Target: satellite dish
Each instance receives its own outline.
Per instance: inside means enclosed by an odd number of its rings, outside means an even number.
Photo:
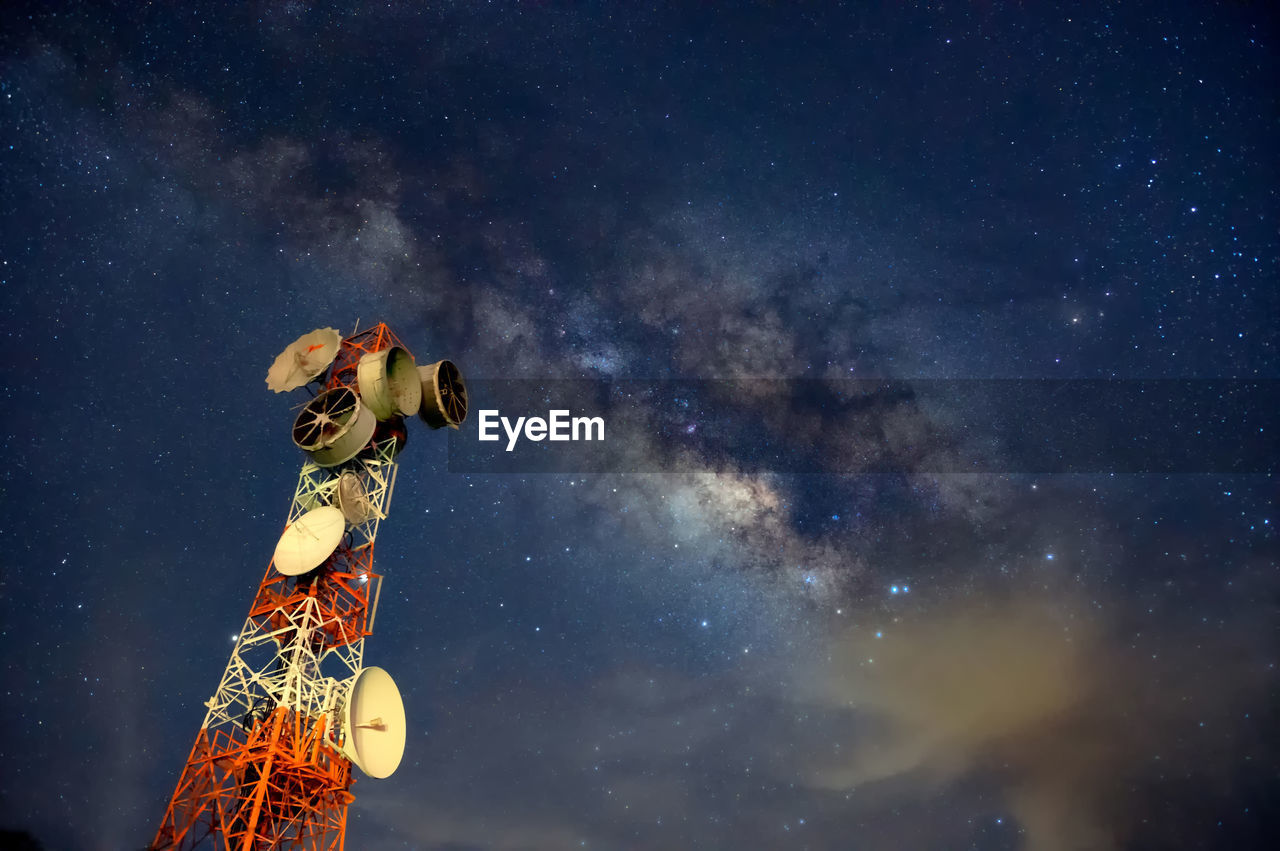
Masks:
[[[413,357],[405,348],[394,346],[389,348],[362,356],[357,369],[358,386],[361,398],[379,420],[386,420],[399,415],[412,415],[418,412],[422,397],[422,389]]]
[[[352,525],[358,525],[366,521],[372,515],[372,508],[365,487],[359,475],[349,470],[342,473],[339,479],[337,487],[337,500],[338,506],[347,522]]]
[[[381,667],[366,667],[354,679],[342,712],[341,724],[343,736],[342,752],[368,776],[377,779],[387,778],[396,770],[402,758],[406,739],[406,724],[403,704],[398,688],[389,674]]]
[[[297,576],[308,572],[320,565],[332,554],[339,544],[345,531],[345,522],[343,514],[340,510],[331,506],[321,506],[302,515],[285,529],[276,546],[273,561],[276,570],[285,576]]]
[[[419,415],[432,428],[450,427],[457,430],[467,415],[467,391],[460,372],[451,361],[442,360],[430,365],[418,368],[421,384],[422,399]]]
[[[318,465],[328,467],[343,463],[358,454],[369,442],[377,425],[376,418],[349,387],[339,387],[325,391],[308,402],[296,419],[292,431],[293,440],[297,446],[310,454]]]
[[[308,383],[325,371],[336,356],[342,340],[341,334],[334,328],[315,329],[302,336],[283,350],[277,357],[268,371],[266,381],[270,389],[278,393],[298,388]]]

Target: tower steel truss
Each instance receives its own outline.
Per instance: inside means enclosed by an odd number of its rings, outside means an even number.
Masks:
[[[206,713],[151,847],[154,851],[207,848],[246,851],[297,849],[336,851],[344,847],[347,809],[352,799],[352,762],[342,751],[341,708],[354,679],[363,667],[364,641],[372,632],[383,577],[373,570],[374,544],[392,497],[403,432],[380,427],[367,447],[348,462],[325,468],[308,459],[301,468],[285,528],[319,505],[338,505],[339,480],[354,473],[362,489],[362,518],[350,518],[341,544],[318,568],[300,576],[284,576],[269,563],[214,695],[205,703]],[[346,386],[357,392],[357,365],[363,355],[402,345],[385,323],[345,338],[327,375],[326,389]]]

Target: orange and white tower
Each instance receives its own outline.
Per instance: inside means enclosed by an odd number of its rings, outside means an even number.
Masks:
[[[335,329],[320,329],[302,337],[282,352],[267,374],[267,385],[277,393],[317,383],[320,390],[302,409],[293,426],[293,442],[306,453],[285,526],[227,664],[153,842],[152,851],[209,848],[243,851],[270,849],[343,849],[353,764],[369,777],[385,778],[397,769],[407,734],[403,704],[393,679],[381,668],[364,666],[364,639],[372,633],[383,578],[374,571],[373,554],[379,523],[386,518],[395,481],[398,455],[406,441],[405,418],[418,414],[431,428],[458,427],[466,415],[466,390],[457,368],[449,360],[422,367],[384,323],[343,338]]]

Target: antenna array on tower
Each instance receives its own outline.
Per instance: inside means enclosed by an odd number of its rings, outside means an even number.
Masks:
[[[268,372],[267,385],[277,393],[317,383],[320,392],[304,405],[292,428],[293,441],[306,454],[285,525],[215,693],[205,704],[206,715],[150,849],[194,849],[208,846],[235,851],[290,848],[334,851],[343,848],[353,764],[370,777],[387,778],[400,763],[405,743],[405,714],[399,691],[386,670],[363,666],[364,639],[371,634],[382,582],[372,562],[379,523],[386,518],[406,433],[403,419],[418,414],[431,428],[458,427],[466,415],[466,388],[457,369],[449,360],[418,368],[411,354],[384,323],[343,338],[332,327],[304,334],[279,355]]]

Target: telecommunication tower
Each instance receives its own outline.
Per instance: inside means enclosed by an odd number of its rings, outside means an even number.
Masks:
[[[230,851],[293,849],[336,851],[344,846],[353,764],[369,777],[385,778],[395,771],[403,754],[406,732],[404,709],[397,686],[384,669],[364,666],[364,639],[372,633],[382,581],[372,562],[379,522],[386,518],[396,477],[397,457],[407,438],[403,419],[418,414],[431,428],[458,427],[467,414],[466,389],[458,369],[447,359],[422,367],[384,323],[344,337],[334,328],[319,329],[299,338],[282,352],[268,372],[267,385],[277,393],[316,384],[319,390],[302,409],[291,430],[294,443],[306,453],[285,526],[214,695],[204,704],[207,711],[150,850],[211,848]]]

